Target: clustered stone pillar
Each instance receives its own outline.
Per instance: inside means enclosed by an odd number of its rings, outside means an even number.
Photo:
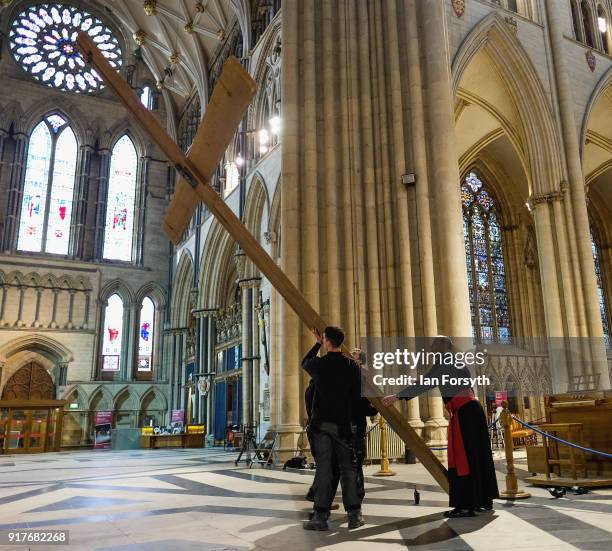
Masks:
[[[356,0],[286,1],[282,24],[283,130],[281,216],[281,259],[283,269],[328,322],[344,326],[349,346],[359,346],[358,338],[369,336],[434,336],[441,332],[458,337],[471,337],[471,329],[458,172],[443,0],[389,0],[369,3]],[[273,388],[273,427],[281,433],[281,449],[295,448],[295,433],[300,430],[302,390],[299,361],[314,341],[287,305],[273,297],[272,309],[279,308],[280,322],[274,331]],[[402,407],[413,428],[424,429],[426,440],[434,445],[444,441],[446,424],[440,397],[433,395],[421,402],[414,400]],[[416,188],[407,188],[402,182],[403,174],[416,173]],[[416,280],[423,294],[417,298],[412,295]],[[416,215],[419,232],[412,233],[411,221]]]
[[[565,254],[569,255],[574,277],[574,303],[577,310],[577,336],[590,337],[588,344],[592,365],[591,372],[599,374],[599,388],[609,388],[610,381],[603,337],[603,329],[597,294],[597,285],[591,246],[590,226],[588,217],[583,170],[580,154],[580,146],[576,127],[572,86],[565,53],[564,15],[554,0],[545,0],[546,12],[556,87],[568,180],[567,195],[564,202],[564,211],[569,239],[569,246]],[[584,318],[584,323],[579,322]]]
[[[95,208],[94,246],[94,260],[102,260],[104,252],[104,232],[106,220],[107,191],[108,187],[108,176],[110,167],[111,153],[110,149],[103,149],[98,152],[99,156],[99,174],[97,184],[97,192]]]
[[[78,160],[76,175],[75,194],[75,203],[73,209],[72,225],[73,229],[71,235],[70,254],[76,258],[82,258],[84,251],[85,236],[87,221],[87,206],[89,191],[89,181],[91,170],[91,163],[93,148],[91,144],[83,144],[80,149],[80,154]]]
[[[16,250],[22,197],[22,187],[23,173],[26,161],[25,157],[28,143],[28,135],[22,133],[18,133],[13,136],[14,146],[9,183],[8,194],[7,216],[5,221],[2,248],[4,251],[11,252]]]

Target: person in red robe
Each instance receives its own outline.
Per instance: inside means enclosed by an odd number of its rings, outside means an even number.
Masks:
[[[475,516],[476,512],[493,509],[493,499],[499,497],[498,488],[485,413],[471,386],[454,382],[471,376],[467,367],[458,368],[453,365],[441,363],[432,367],[424,376],[428,383],[411,385],[396,394],[384,397],[382,402],[388,407],[400,399],[409,400],[438,386],[446,408],[450,415],[448,431],[448,459],[449,505],[454,509],[446,512],[444,516],[451,518]],[[432,344],[432,351],[444,354],[455,351],[450,337],[440,336],[435,338]],[[443,383],[445,373],[449,382]]]

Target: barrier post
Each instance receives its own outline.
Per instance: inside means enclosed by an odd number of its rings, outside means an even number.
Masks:
[[[375,473],[374,472],[374,476],[394,476],[396,473],[390,470],[389,465],[387,450],[388,441],[387,436],[387,424],[385,419],[381,415],[379,420],[380,436],[381,459],[380,466],[380,470]]]
[[[517,499],[523,499],[531,497],[531,494],[519,489],[514,467],[514,463],[513,452],[514,448],[512,436],[512,431],[511,414],[508,408],[508,403],[505,399],[502,403],[503,410],[501,414],[500,419],[504,432],[504,440],[507,469],[507,473],[505,478],[506,486],[505,490],[500,492],[500,498],[512,500]]]

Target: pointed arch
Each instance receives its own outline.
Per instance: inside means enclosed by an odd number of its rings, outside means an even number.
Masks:
[[[106,217],[104,234],[103,255],[105,259],[131,262],[135,259],[134,244],[137,239],[138,225],[135,217],[139,187],[139,164],[137,151],[133,141],[129,134],[125,133],[114,142],[111,151],[106,206]]]
[[[601,77],[590,96],[582,118],[580,148],[581,158],[584,159],[584,151],[586,142],[589,123],[594,108],[602,97],[612,89],[612,66]]]
[[[129,137],[136,151],[138,157],[147,157],[150,153],[150,145],[149,141],[138,127],[134,126],[128,117],[124,117],[117,122],[105,131],[100,141],[100,147],[111,150],[120,139],[125,135]]]
[[[498,71],[518,115],[519,131],[523,142],[530,190],[531,194],[546,193],[560,190],[564,176],[559,137],[559,130],[539,76],[531,60],[516,36],[511,32],[502,17],[497,12],[493,12],[478,23],[461,45],[452,63],[452,85],[454,93],[458,96],[461,81],[467,68],[479,53],[485,52]],[[509,130],[508,125],[501,119],[500,124]],[[499,120],[499,114],[494,109],[492,114]]]
[[[24,111],[21,105],[17,100],[14,99],[9,101],[0,112],[0,129],[7,131],[13,126],[14,132],[18,134],[26,134],[26,127]]]
[[[194,272],[193,263],[193,257],[189,251],[184,250],[181,255],[176,271],[173,284],[172,307],[172,322],[175,327],[184,327],[188,324],[190,309],[190,292],[193,285],[193,276]]]
[[[88,405],[89,401],[87,398],[87,394],[83,388],[80,384],[74,384],[64,390],[60,399],[67,400],[76,392],[77,399],[79,406],[78,410],[82,410],[86,409],[86,405]],[[65,405],[68,407],[68,404]]]
[[[267,212],[269,217],[270,204],[267,187],[262,176],[257,171],[251,181],[247,194],[245,202],[244,219],[244,223],[252,234],[261,242],[262,238],[262,223]]]
[[[74,133],[78,144],[81,145],[87,142],[86,121],[88,120],[84,113],[63,94],[53,92],[50,96],[46,96],[42,101],[37,101],[27,109],[24,118],[24,129],[26,134],[30,135],[35,126],[42,120],[51,115],[57,114],[66,120]]]
[[[43,111],[44,115],[32,119],[33,128],[29,134],[18,226],[17,248],[28,252],[57,254],[64,255],[68,253],[72,223],[73,206],[79,148],[75,127],[70,117],[60,109],[55,109]]]
[[[211,224],[203,249],[202,258],[215,261],[202,262],[199,278],[199,286],[201,290],[199,301],[199,308],[216,308],[224,304],[227,298],[225,290],[228,274],[232,267],[230,265],[234,255],[236,247],[235,242],[224,228],[215,220]]]
[[[88,403],[87,410],[95,411],[112,410],[114,403],[113,398],[106,385],[100,384],[91,394]]]
[[[278,181],[275,187],[270,208],[270,212],[268,220],[268,237],[272,245],[272,256],[275,260],[280,258],[281,244],[281,194],[280,175]]]
[[[151,386],[143,393],[140,399],[139,404],[139,410],[143,411],[149,408],[157,402],[158,407],[150,409],[155,409],[159,410],[164,411],[168,410],[168,403],[166,397],[162,391],[158,387]],[[153,397],[151,402],[147,403],[150,397]]]
[[[140,304],[144,298],[148,296],[152,298],[157,309],[165,308],[167,304],[167,295],[165,290],[157,282],[148,282],[140,287],[135,295],[135,300],[136,304]]]
[[[112,295],[116,293],[121,297],[123,301],[129,304],[134,301],[134,294],[128,284],[122,280],[117,278],[109,281],[102,286],[99,293],[99,297],[101,302],[105,301]]]
[[[4,362],[16,354],[23,351],[37,351],[48,358],[55,363],[68,363],[74,360],[73,354],[69,348],[55,339],[43,334],[35,334],[29,334],[12,340],[0,347],[0,363]]]
[[[134,411],[138,410],[139,401],[133,388],[128,385],[123,385],[115,394],[113,398],[112,407],[113,410],[129,410]]]

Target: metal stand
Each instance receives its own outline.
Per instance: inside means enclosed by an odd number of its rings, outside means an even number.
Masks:
[[[235,462],[236,467],[241,460],[246,451],[245,464],[250,467],[254,461],[252,454],[255,454],[255,457],[261,461],[263,461],[255,439],[256,425],[245,425],[243,428],[243,439],[240,452]]]

